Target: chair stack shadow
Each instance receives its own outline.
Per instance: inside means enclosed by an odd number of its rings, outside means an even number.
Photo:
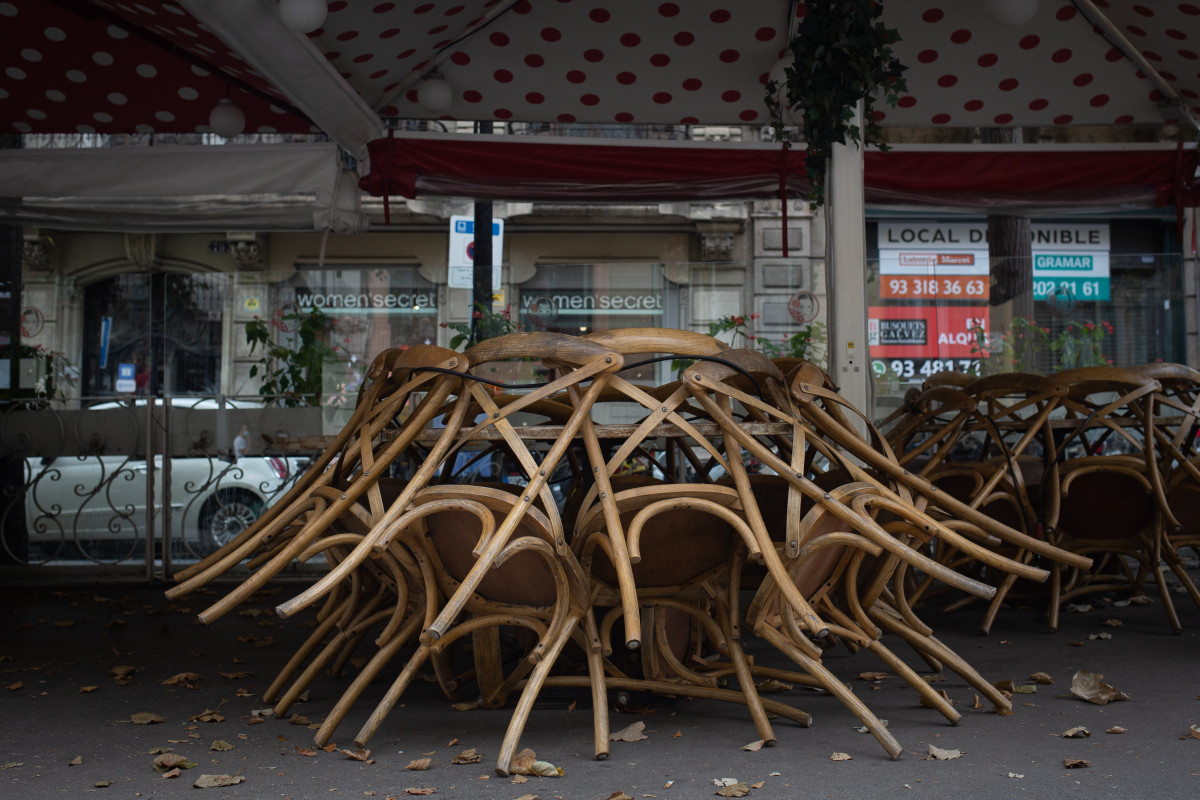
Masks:
[[[550,333],[518,333],[483,341],[463,353],[427,346],[385,351],[371,364],[351,419],[291,491],[229,545],[179,574],[168,596],[179,597],[247,565],[250,576],[198,616],[213,624],[296,563],[323,556],[329,570],[276,609],[280,617],[312,612],[316,625],[264,695],[280,716],[323,674],[339,675],[361,649],[361,667],[326,714],[314,739],[325,745],[374,680],[387,686],[354,739],[365,747],[416,678],[430,671],[447,697],[459,701],[469,689],[489,709],[517,700],[496,761],[497,774],[507,774],[538,695],[548,685],[590,692],[596,758],[607,758],[609,694],[634,691],[722,700],[745,707],[760,739],[773,745],[772,716],[807,726],[810,714],[756,688],[763,679],[791,682],[834,696],[864,724],[892,759],[902,752],[896,737],[821,659],[832,646],[871,652],[953,725],[962,715],[886,642],[902,640],[932,669],[951,668],[999,709],[1011,702],[919,618],[909,599],[935,582],[992,602],[1000,587],[1089,569],[1090,559],[1032,535],[1020,511],[1006,520],[993,507],[1011,482],[1022,504],[1032,503],[1005,469],[981,465],[965,493],[946,490],[953,434],[982,424],[966,389],[950,388],[928,402],[964,415],[916,456],[906,457],[809,362],[776,361],[693,332],[631,328],[579,337]],[[540,380],[508,395],[489,376],[502,363],[536,365]],[[678,380],[652,385],[635,384],[624,373],[683,359]],[[745,653],[750,638],[779,652],[791,665],[770,667]],[[502,459],[517,481],[479,481],[477,464]],[[573,476],[568,495],[556,497],[550,481],[564,470]],[[907,425],[922,444],[932,417]],[[1027,442],[1005,452],[1007,463],[1021,461]]]

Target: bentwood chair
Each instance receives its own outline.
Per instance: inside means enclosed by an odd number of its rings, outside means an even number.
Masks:
[[[343,560],[317,584],[278,610],[286,616],[334,590],[398,547],[428,567],[419,624],[398,629],[398,633],[419,630],[419,645],[357,736],[358,743],[366,745],[425,661],[432,658],[440,680],[451,674],[440,663],[454,643],[470,633],[475,644],[476,680],[487,705],[498,707],[515,688],[523,689],[495,768],[505,774],[539,687],[581,621],[594,632],[586,584],[573,560],[547,480],[569,446],[610,374],[621,367],[621,355],[596,344],[556,334],[514,334],[481,343],[462,356],[473,372],[453,374],[459,386],[457,397],[447,406],[445,395],[437,398],[445,424],[435,435],[436,445],[408,487],[416,487],[404,507],[393,506]],[[449,474],[465,446],[501,439],[524,473],[525,486],[500,488],[469,484],[436,484],[434,479]],[[590,383],[547,455],[537,461],[511,420],[559,391]],[[530,394],[500,402],[476,378],[475,370],[498,361],[537,358],[555,363],[560,375]],[[329,716],[317,737],[327,740],[372,676],[382,673],[399,650],[398,641],[377,641],[380,649]],[[524,661],[509,669],[497,661],[495,628],[514,625],[532,631],[536,640]],[[596,702],[597,758],[607,753],[606,705]],[[410,431],[411,418],[400,431],[408,439],[422,438],[422,431]],[[589,653],[589,664],[599,658],[595,645]]]
[[[1049,618],[1049,629],[1056,630],[1061,602],[1086,593],[1117,590],[1139,592],[1147,579],[1153,578],[1173,630],[1182,631],[1161,566],[1171,566],[1162,515],[1170,510],[1159,462],[1155,401],[1161,394],[1162,384],[1141,372],[1110,367],[1094,367],[1067,371],[1057,376],[1070,386],[1062,404],[1067,417],[1059,423],[1065,435],[1059,443],[1048,482],[1047,536],[1058,546],[1080,554],[1095,555],[1094,569],[1070,569],[1055,564]]]
[[[812,507],[795,531],[784,521],[768,518],[773,528],[783,527],[785,562],[788,566],[782,581],[770,570],[747,616],[756,633],[785,653],[819,685],[839,697],[875,735],[890,755],[897,757],[900,746],[868,709],[854,698],[849,689],[821,665],[815,644],[826,645],[836,638],[869,649],[902,674],[913,672],[877,640],[880,632],[870,613],[892,612],[889,602],[911,616],[911,611],[893,599],[888,587],[899,565],[904,564],[931,571],[960,588],[987,596],[992,589],[955,573],[922,555],[905,540],[907,532],[893,522],[885,527],[875,521],[877,505],[888,516],[927,537],[934,531],[985,558],[987,553],[921,513],[906,500],[882,486],[807,428],[793,438],[790,458],[767,447],[736,423],[729,411],[731,399],[767,417],[786,418],[788,414],[739,389],[730,369],[707,363],[688,370],[684,381],[697,392],[697,400],[732,438],[803,496]],[[902,620],[900,633],[919,632],[913,641],[919,651],[936,654],[1005,708],[1008,701],[963,661],[935,640],[919,621]],[[827,473],[851,475],[838,487],[820,486],[805,475],[806,448],[817,447],[838,468]],[[925,701],[955,722],[959,716],[945,701],[917,686]],[[832,534],[818,549],[834,544],[812,563],[803,562],[809,540]],[[869,587],[857,588],[862,554],[872,554],[880,560],[868,562]],[[840,563],[845,547],[856,548],[860,554],[851,570]],[[829,602],[834,595],[849,611]],[[762,396],[778,396],[778,390],[767,389]],[[834,589],[849,580],[846,591]],[[804,602],[790,599],[798,593]],[[1024,565],[1008,565],[1021,571]]]

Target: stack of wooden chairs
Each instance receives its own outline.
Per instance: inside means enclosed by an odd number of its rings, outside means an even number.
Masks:
[[[297,562],[322,557],[329,571],[276,610],[283,617],[313,612],[317,624],[270,686],[265,697],[283,715],[321,674],[339,674],[359,650],[364,664],[325,717],[315,738],[325,745],[373,680],[388,686],[353,740],[365,747],[419,675],[431,672],[447,697],[458,700],[468,691],[496,709],[517,698],[495,769],[507,774],[537,696],[546,685],[591,692],[595,757],[607,757],[609,693],[636,691],[724,700],[745,707],[762,741],[775,743],[772,716],[807,726],[809,713],[758,693],[756,683],[768,677],[817,688],[839,699],[895,759],[902,749],[893,734],[821,659],[835,645],[872,653],[953,724],[961,715],[887,644],[903,640],[932,668],[948,667],[1004,710],[1011,702],[918,617],[908,596],[931,581],[991,601],[1004,581],[1036,581],[1090,569],[1091,559],[1031,534],[1020,512],[1006,518],[992,510],[992,496],[1008,487],[1002,470],[980,470],[977,491],[953,496],[924,465],[949,463],[949,432],[911,459],[840,396],[827,375],[810,362],[770,359],[693,332],[630,328],[580,337],[549,333],[517,333],[484,341],[463,353],[427,346],[385,351],[371,364],[352,418],[290,492],[228,546],[184,571],[167,595],[179,598],[248,563],[251,575],[199,616],[212,624]],[[546,380],[514,387],[492,380],[502,363],[538,366]],[[785,669],[756,662],[744,652],[750,636],[767,643],[791,662]],[[647,386],[628,377],[665,362],[684,363],[677,380]],[[480,459],[502,458],[517,481],[478,480]],[[565,472],[574,476],[566,498],[556,497],[550,481]],[[929,441],[927,418],[905,442]],[[961,429],[978,423],[970,417],[951,423]],[[1025,446],[1005,454],[1015,464]],[[939,399],[948,410],[966,403]]]
[[[1053,558],[1046,564],[1053,574],[1047,589],[1026,583],[1019,597],[1047,599],[1048,628],[1056,630],[1062,603],[1082,596],[1117,591],[1135,595],[1153,583],[1172,629],[1182,631],[1164,571],[1169,570],[1199,607],[1200,595],[1178,551],[1200,544],[1200,449],[1200,373],[1181,365],[1156,363],[1136,368],[1088,367],[1042,376],[1014,373],[979,377],[940,374],[919,390],[911,390],[902,407],[884,422],[888,442],[905,464],[955,499],[1046,544],[1093,559],[1090,568]],[[966,553],[939,544],[936,560],[998,586],[980,627],[988,632],[1002,603],[1021,578],[1015,573],[988,575],[988,568]],[[1045,553],[1007,542],[999,550],[1024,563],[1038,563]],[[927,574],[911,599],[936,589],[935,577]],[[954,517],[958,513],[942,502],[930,510],[936,516]],[[963,531],[978,541],[986,541],[984,530]]]

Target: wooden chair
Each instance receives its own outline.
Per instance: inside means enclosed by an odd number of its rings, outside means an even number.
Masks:
[[[428,567],[436,593],[429,591],[419,626],[396,628],[399,636],[412,629],[420,630],[420,644],[360,732],[357,741],[365,746],[427,658],[434,658],[440,679],[447,678],[437,659],[457,640],[470,633],[475,643],[476,676],[486,703],[498,707],[519,684],[523,690],[497,762],[497,771],[505,775],[542,680],[582,619],[591,619],[586,586],[570,552],[547,480],[570,444],[609,375],[621,366],[621,356],[597,344],[556,334],[513,334],[484,342],[463,355],[473,368],[507,359],[544,358],[560,366],[560,376],[530,394],[500,403],[472,375],[456,374],[461,387],[454,402],[441,410],[447,421],[431,454],[409,486],[420,485],[403,507],[393,506],[344,560],[313,587],[279,608],[280,615],[293,613],[352,579],[362,570],[400,544]],[[475,485],[442,485],[433,483],[434,473],[449,474],[459,452],[474,441],[488,441],[492,433],[504,442],[525,473],[526,486],[499,488]],[[584,383],[591,383],[548,453],[538,462],[509,420],[558,392]],[[526,665],[505,674],[497,661],[495,628],[500,625],[518,625],[538,635]],[[327,740],[372,676],[378,673],[394,658],[400,643],[385,641],[360,678],[345,693],[317,735]],[[607,754],[606,705],[597,702],[597,758]]]
[[[1085,593],[1112,590],[1140,591],[1145,580],[1152,575],[1173,630],[1182,630],[1162,573],[1164,533],[1161,516],[1167,503],[1156,451],[1154,400],[1162,385],[1139,372],[1110,367],[1069,370],[1057,376],[1070,386],[1062,404],[1067,417],[1059,423],[1065,435],[1057,444],[1057,453],[1048,478],[1047,535],[1055,545],[1079,554],[1095,554],[1098,563],[1090,570],[1054,565],[1049,627],[1056,630],[1061,602]],[[1133,560],[1139,567],[1134,572],[1125,559]],[[1116,443],[1122,452],[1113,454]]]
[[[697,391],[697,400],[739,444],[773,470],[813,506],[796,532],[785,528],[785,539],[792,539],[779,549],[786,553],[789,567],[782,581],[773,572],[764,583],[748,616],[756,632],[781,650],[825,688],[838,696],[869,728],[893,758],[899,754],[899,744],[849,691],[821,666],[809,638],[831,632],[853,644],[866,646],[903,674],[911,673],[889,650],[878,643],[879,629],[863,611],[857,620],[835,606],[822,603],[844,573],[838,566],[842,547],[853,546],[884,559],[876,566],[870,590],[859,596],[856,579],[841,597],[852,609],[874,609],[881,604],[897,564],[917,565],[968,591],[986,595],[995,590],[958,575],[923,556],[888,529],[876,523],[869,504],[877,504],[912,528],[929,532],[941,527],[898,495],[871,481],[866,473],[832,451],[824,451],[829,458],[839,459],[841,472],[865,479],[858,482],[848,481],[835,488],[817,486],[797,465],[804,463],[803,444],[817,442],[816,437],[802,435],[793,439],[790,463],[740,428],[728,413],[730,399],[769,416],[787,417],[786,413],[725,383],[731,371],[709,363],[691,368],[685,374],[685,381]],[[1004,708],[1008,702],[961,659],[931,638],[927,628],[914,618],[912,627],[896,624],[898,631],[928,637],[924,650],[935,652]],[[803,557],[806,532],[815,537],[834,532],[836,545],[802,575],[794,569]],[[934,700],[919,686],[927,701],[954,722],[959,715],[943,701]],[[958,539],[953,532],[942,528],[938,533],[956,540],[955,544],[986,556],[980,547]],[[797,592],[807,600],[797,604],[787,596]],[[767,608],[786,610],[778,615],[764,612]],[[814,630],[811,620],[823,621]],[[1024,565],[1008,565],[1021,572]],[[857,576],[858,566],[846,575]],[[911,641],[920,649],[922,641]],[[814,609],[813,600],[822,604]]]
[[[704,421],[689,419],[690,389],[678,383],[653,392],[615,376],[603,405],[622,401],[643,414],[606,453],[593,425],[585,425],[582,431],[593,485],[585,492],[571,543],[593,582],[598,605],[611,609],[600,628],[606,656],[612,656],[611,634],[619,618],[626,648],[640,654],[640,678],[622,674],[609,665],[609,686],[716,698],[746,705],[762,739],[771,744],[776,739],[766,716],[767,709],[806,725],[809,715],[778,702],[766,703],[758,696],[740,640],[740,615],[737,586],[744,557],[761,558],[760,542],[737,490],[705,483],[680,482],[669,468],[664,480],[622,477],[621,468],[636,451],[649,449],[648,440],[662,436],[662,425],[673,431],[672,453],[688,455],[676,459],[677,466],[698,450],[727,467],[720,443],[701,430]],[[615,331],[596,338],[623,352],[628,364],[637,355],[660,354],[663,358],[724,359],[734,352],[714,339],[689,332],[658,330]],[[726,660],[704,668],[696,662],[702,642]],[[721,690],[717,683],[731,674],[737,678],[739,691]]]

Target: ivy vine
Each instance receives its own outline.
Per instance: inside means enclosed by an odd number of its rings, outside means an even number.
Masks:
[[[788,48],[795,60],[786,68],[784,82],[769,81],[766,87],[766,101],[776,136],[786,147],[790,144],[783,119],[784,110],[794,108],[803,115],[801,127],[806,145],[806,170],[811,186],[808,198],[815,206],[823,205],[829,156],[833,145],[850,141],[865,146],[878,146],[881,151],[888,150],[884,134],[873,113],[875,102],[881,98],[892,108],[907,89],[903,74],[906,69],[895,56],[892,47],[899,39],[899,33],[881,22],[882,0],[805,0],[807,12]],[[862,127],[853,123],[855,110],[860,99],[864,105]]]

